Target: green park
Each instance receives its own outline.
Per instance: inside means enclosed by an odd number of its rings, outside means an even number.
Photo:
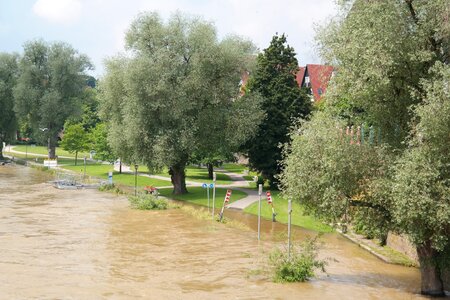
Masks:
[[[21,41],[21,47],[0,48],[0,203],[2,208],[0,265],[5,272],[0,277],[0,288],[6,298],[147,299],[219,299],[288,299],[304,297],[314,299],[405,299],[450,296],[450,6],[447,0],[414,0],[380,1],[353,0],[335,2],[333,14],[314,26],[314,47],[321,64],[304,62],[295,29],[279,29],[269,18],[257,19],[233,32],[227,22],[238,19],[245,7],[227,15],[233,1],[224,1],[224,16],[205,13],[206,7],[173,10],[145,9],[130,15],[120,39],[120,50],[88,51],[64,35],[59,41],[45,34]],[[75,20],[93,14],[96,3],[68,0],[52,5],[50,0],[37,0],[32,9],[35,14],[68,29],[82,25]],[[260,22],[266,25],[255,31],[273,30],[263,45],[258,35],[244,36]],[[280,23],[291,20],[284,0]],[[106,39],[108,30],[99,25],[99,39]],[[131,5],[120,10],[126,14],[138,8]],[[0,36],[9,32],[0,20]],[[30,282],[30,287],[19,288],[21,282]],[[271,5],[259,3],[262,12]],[[110,4],[111,13],[120,4]],[[94,71],[101,59],[100,71]]]

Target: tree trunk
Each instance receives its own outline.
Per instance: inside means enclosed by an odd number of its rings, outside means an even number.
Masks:
[[[3,161],[4,160],[3,151],[3,141],[4,140],[0,139],[0,161]]]
[[[76,151],[75,154],[75,166],[77,166],[77,157],[78,151]]]
[[[183,194],[187,193],[185,175],[185,163],[180,163],[175,165],[174,165],[169,168],[169,173],[171,176],[171,181],[174,187],[173,192],[176,195]]]
[[[437,251],[431,247],[431,242],[427,240],[427,242],[417,247],[417,252],[420,264],[421,280],[421,292],[423,295],[434,296],[444,296],[443,284],[439,267],[437,263],[437,259],[438,255]]]
[[[122,160],[120,157],[119,164],[119,174],[122,174]]]
[[[49,136],[48,141],[48,158],[51,159],[55,159],[56,157],[56,144],[51,136],[50,138]]]
[[[211,180],[213,180],[213,174],[214,168],[212,163],[207,163],[208,174],[208,178]]]

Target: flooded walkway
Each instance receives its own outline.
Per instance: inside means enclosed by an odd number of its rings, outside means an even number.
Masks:
[[[390,265],[384,263],[337,234],[329,234],[323,237],[326,243],[322,256],[335,258],[327,268],[328,275],[322,275],[308,283],[282,284],[273,283],[266,279],[248,275],[249,271],[258,268],[258,263],[276,245],[280,245],[280,235],[287,228],[282,224],[263,222],[263,242],[257,243],[255,230],[256,217],[227,210],[226,215],[248,224],[253,230],[243,231],[207,221],[198,220],[177,209],[166,211],[148,211],[130,210],[126,198],[91,190],[58,190],[45,183],[49,174],[23,167],[5,166],[0,169],[0,299],[214,299],[419,299],[419,273],[416,269]],[[297,237],[303,237],[309,232],[298,229],[294,232]]]

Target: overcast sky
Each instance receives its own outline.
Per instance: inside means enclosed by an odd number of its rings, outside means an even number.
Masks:
[[[47,41],[63,41],[71,44],[74,48],[90,57],[96,68],[94,75],[101,76],[103,69],[103,59],[122,51],[124,34],[132,20],[142,11],[158,11],[165,19],[177,10],[202,17],[216,25],[220,38],[229,34],[236,34],[249,38],[261,49],[266,48],[275,33],[287,33],[288,43],[295,48],[300,65],[308,63],[321,63],[314,49],[314,24],[320,24],[336,13],[335,0],[157,0],[18,0],[0,0],[0,52],[22,52],[22,46],[25,42],[33,39],[42,38]]]

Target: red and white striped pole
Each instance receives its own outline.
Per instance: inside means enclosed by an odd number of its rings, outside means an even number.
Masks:
[[[275,222],[276,222],[276,214],[275,212],[272,198],[271,193],[270,191],[266,191],[267,201],[270,206],[271,204],[272,212],[272,221]]]
[[[222,208],[220,213],[220,217],[219,221],[221,222],[223,217],[225,205],[229,203],[232,192],[232,190],[228,189],[225,196]]]

